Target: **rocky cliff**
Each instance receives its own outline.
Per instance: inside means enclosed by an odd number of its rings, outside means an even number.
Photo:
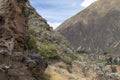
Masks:
[[[9,51],[15,50],[19,51],[23,50],[22,51],[26,49],[25,45],[26,39],[27,41],[28,31],[28,26],[26,22],[28,20],[24,17],[27,15],[23,14],[24,13],[25,5],[26,1],[23,1],[23,0],[19,2],[20,1],[8,0],[0,0],[0,44],[1,48],[8,48]]]
[[[16,0],[0,0],[0,80],[35,80],[41,79],[41,76],[47,66],[47,62],[39,53],[34,51],[35,52],[30,52],[30,50],[28,50],[28,46],[27,43],[29,36],[29,30],[27,14],[25,13],[29,12],[26,10],[30,10],[27,7],[29,4],[27,0],[20,0],[22,1]]]
[[[118,53],[119,55],[120,49],[120,4],[119,6],[120,1],[118,0],[99,0],[97,1],[91,5],[74,16],[70,18],[67,20],[56,29],[58,31],[70,41],[70,42],[74,47],[80,49],[78,50],[83,50],[91,52],[104,53],[104,52],[113,53]]]
[[[44,80],[43,73],[47,67],[49,62],[50,63],[51,63],[59,61],[67,61],[63,58],[65,57],[69,58],[74,55],[70,54],[73,52],[72,48],[66,40],[58,33],[54,31],[53,30],[47,23],[48,22],[39,15],[37,13],[34,8],[30,5],[28,0],[0,0],[0,80]]]

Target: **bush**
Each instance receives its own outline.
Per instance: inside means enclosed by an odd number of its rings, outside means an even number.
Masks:
[[[53,44],[49,43],[50,44],[41,44],[39,48],[38,49],[42,56],[45,56],[43,57],[50,59],[48,58],[53,58],[58,57],[57,47]]]
[[[102,53],[105,55],[106,55],[109,53],[107,52]]]
[[[110,56],[107,60],[108,65],[109,64],[110,64],[114,63],[112,62],[113,58],[111,57]]]
[[[71,64],[72,63],[72,59],[70,57],[66,56],[63,57],[63,62],[68,63],[66,64]]]
[[[27,41],[27,46],[29,50],[32,49],[37,49],[36,41],[35,37],[31,36]]]

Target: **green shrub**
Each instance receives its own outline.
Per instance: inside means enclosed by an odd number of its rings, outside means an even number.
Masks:
[[[114,58],[110,57],[106,60],[108,64],[112,64],[113,62],[112,63],[113,59]]]
[[[37,49],[36,41],[35,37],[32,36],[28,38],[30,39],[27,40],[27,46],[29,50],[32,49]]]
[[[63,57],[63,62],[68,63],[66,64],[71,64],[72,63],[72,59],[70,57],[66,56]]]
[[[42,56],[45,56],[43,57],[50,59],[48,58],[53,58],[58,57],[57,47],[53,44],[49,43],[50,44],[41,44],[39,48],[38,49]]]
[[[107,52],[102,53],[105,55],[106,55],[109,53]]]

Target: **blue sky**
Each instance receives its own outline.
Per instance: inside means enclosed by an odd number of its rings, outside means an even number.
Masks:
[[[76,14],[82,10],[87,7],[96,0],[30,0],[30,2],[32,5],[41,16],[47,20],[47,21],[50,25],[50,26],[54,28],[54,29],[67,19]]]

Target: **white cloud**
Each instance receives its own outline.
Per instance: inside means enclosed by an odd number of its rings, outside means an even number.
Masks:
[[[58,22],[48,22],[48,24],[52,27],[54,28],[52,29],[55,29],[62,23]]]
[[[84,0],[81,4],[82,7],[86,8],[87,7],[94,2],[98,0]]]

